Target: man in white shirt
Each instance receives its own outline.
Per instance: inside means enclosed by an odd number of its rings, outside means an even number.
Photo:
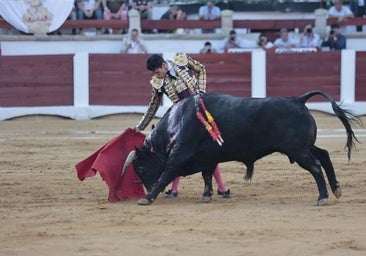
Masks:
[[[240,48],[242,48],[244,43],[243,42],[238,36],[237,38],[237,34],[235,30],[231,30],[228,37],[224,39],[222,44],[221,51],[226,53],[227,52],[231,49]]]
[[[313,28],[311,24],[309,24],[305,26],[303,33],[301,33],[299,43],[299,47],[306,48],[320,47],[321,43],[321,40],[319,34],[316,33]]]
[[[124,49],[121,51],[124,53],[134,54],[138,54],[147,53],[147,50],[142,39],[139,37],[139,33],[137,29],[135,29],[135,28],[131,30],[130,36],[125,39],[124,42]]]
[[[212,1],[208,1],[206,5],[200,7],[199,10],[199,19],[202,20],[216,20],[220,18],[221,16],[221,11],[219,7],[215,6],[213,2]],[[202,30],[203,33],[215,33],[215,29],[211,29],[213,30]]]
[[[102,18],[102,11],[100,7],[101,0],[78,0],[78,5],[77,3],[78,11],[77,17],[79,20],[86,19],[96,19],[101,20]]]
[[[344,26],[346,22],[349,18],[353,18],[354,16],[353,12],[347,7],[342,5],[342,0],[334,0],[334,6],[331,7],[328,11],[328,18],[337,18],[337,23],[340,27],[340,32],[344,34],[346,33],[346,26]]]
[[[285,28],[282,28],[280,31],[280,37],[275,40],[274,42],[274,46],[277,48],[284,49],[288,49],[297,47],[297,43],[293,39],[289,37],[288,32],[289,31]]]

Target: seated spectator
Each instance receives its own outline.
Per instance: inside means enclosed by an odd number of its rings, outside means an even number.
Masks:
[[[185,20],[186,18],[186,13],[182,11],[178,5],[173,5],[161,16],[160,20]],[[162,33],[172,33],[175,31],[173,30],[160,30],[157,32]]]
[[[103,10],[104,8],[103,16],[104,20],[109,20],[113,19],[122,20],[127,20],[128,12],[128,8],[126,4],[125,0],[102,0]],[[109,34],[112,34],[112,29],[109,29]]]
[[[356,17],[364,17],[366,14],[366,0],[350,0],[350,8],[353,13]],[[362,32],[363,30],[363,26],[361,25],[355,27],[357,32]]]
[[[313,25],[309,24],[305,26],[303,33],[301,33],[299,47],[305,48],[314,47],[318,48],[321,44],[321,40],[319,34],[316,33],[312,27],[312,26]]]
[[[77,8],[78,0],[74,0],[74,2],[71,10],[67,18],[67,20],[77,20]],[[46,33],[49,35],[61,35],[63,31],[61,33],[61,29],[59,29],[50,33]],[[73,28],[71,33],[72,35],[76,35],[76,30],[77,29]]]
[[[354,17],[354,15],[350,9],[342,4],[342,0],[334,0],[334,6],[330,7],[328,11],[328,18],[337,18],[337,23],[340,27],[341,29],[341,33],[346,33],[346,26],[344,26],[348,19]]]
[[[201,6],[199,9],[199,19],[202,20],[215,20],[220,19],[221,15],[221,11],[219,7],[215,6],[213,2],[212,1],[208,1],[206,5]],[[202,29],[202,33],[215,33],[215,29]]]
[[[134,29],[131,30],[130,35],[131,36],[126,37],[123,43],[123,47],[122,52],[125,53],[132,54],[147,53],[147,50],[142,39],[140,39],[138,30],[134,28]]]
[[[235,30],[231,30],[228,37],[224,39],[223,43],[223,47],[222,48],[224,52],[228,52],[229,49],[238,48],[242,48],[243,43],[241,39],[237,37],[237,34]]]
[[[74,0],[74,3],[72,8],[68,17],[68,19],[73,20],[77,20],[77,8],[78,0]]]
[[[70,12],[69,17],[68,15],[68,20],[77,20],[77,8],[78,0],[74,0],[74,3],[71,11]],[[76,35],[77,32],[75,28],[73,28],[72,31],[72,35]]]
[[[336,23],[335,23],[331,25],[331,29],[328,36],[325,38],[322,44],[322,47],[329,47],[330,50],[339,50],[346,49],[346,36],[340,33],[339,25]]]
[[[180,7],[177,5],[173,5],[161,16],[161,20],[185,20],[186,18],[186,13],[182,11]]]
[[[261,33],[259,36],[258,41],[258,43],[257,41],[259,47],[265,50],[268,49],[273,48],[274,46],[274,44],[268,40],[268,38],[265,33]]]
[[[295,41],[291,38],[289,36],[288,31],[286,28],[282,28],[280,31],[280,37],[275,40],[274,42],[274,46],[277,48],[283,49],[287,49],[297,47],[297,45]]]
[[[152,2],[147,0],[133,0],[131,4],[132,9],[136,9],[140,14],[140,18],[145,20],[151,18]]]
[[[102,20],[102,16],[101,1],[99,0],[78,0],[77,8],[78,8],[77,14],[77,18],[78,20],[89,19],[93,19]],[[98,29],[96,33],[100,33],[100,29]]]
[[[216,50],[214,49],[209,41],[208,41],[206,42],[205,42],[204,46],[200,51],[200,53],[204,54],[215,53],[216,53]]]

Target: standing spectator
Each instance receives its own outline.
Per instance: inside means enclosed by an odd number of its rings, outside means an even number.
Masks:
[[[353,13],[356,17],[363,17],[365,14],[366,16],[366,10],[365,6],[366,4],[366,0],[351,0],[350,3],[350,8]],[[356,26],[356,31],[358,32],[362,32],[363,30],[362,25],[360,26]]]
[[[140,14],[140,18],[144,20],[150,19],[151,18],[152,2],[147,0],[133,0],[131,5],[133,9],[136,9]]]
[[[280,37],[278,38],[274,41],[274,45],[276,48],[285,49],[295,48],[297,46],[296,41],[289,37],[288,31],[286,28],[282,28],[280,31]]]
[[[139,33],[137,29],[135,28],[131,30],[130,36],[126,37],[123,43],[124,50],[123,48],[122,52],[125,53],[132,54],[147,53],[147,50],[142,39],[139,37]]]
[[[200,51],[200,53],[204,54],[215,53],[216,53],[216,50],[214,49],[209,41],[208,41],[206,42],[205,42],[204,46]]]
[[[180,7],[177,5],[172,5],[161,17],[160,19],[163,20],[185,20],[186,18],[186,13],[182,11]],[[173,30],[160,30],[157,32],[162,33],[172,33],[175,31]]]
[[[322,44],[322,47],[329,47],[330,50],[339,50],[346,49],[346,36],[340,33],[339,25],[336,23],[335,23],[331,25],[331,29],[328,36],[325,38]]]
[[[78,0],[77,8],[78,6],[77,16],[78,20],[89,19],[93,19],[102,20],[102,16],[101,1],[99,0]],[[98,29],[96,33],[100,33],[100,29]]]
[[[300,36],[300,43],[299,47],[307,48],[312,47],[316,47],[316,48],[320,47],[321,43],[321,41],[320,37],[313,29],[311,24],[307,24],[309,25],[306,25],[303,32]]]
[[[328,18],[337,18],[337,22],[340,27],[342,33],[346,33],[346,26],[344,26],[348,19],[354,17],[354,15],[350,9],[342,4],[342,0],[334,0],[334,6],[331,7],[328,11]]]
[[[221,11],[219,7],[215,6],[213,2],[212,1],[208,1],[206,5],[201,6],[199,9],[199,19],[202,20],[215,20],[220,19],[221,15]],[[202,33],[215,33],[215,29],[202,29]]]
[[[235,30],[231,30],[228,37],[224,39],[223,43],[223,47],[222,48],[224,52],[226,52],[230,49],[237,48],[242,48],[243,43],[241,39],[237,37],[237,34]]]
[[[103,10],[104,8],[103,16],[104,20],[109,20],[113,19],[122,20],[127,20],[128,12],[128,8],[125,1],[123,0],[102,0]],[[112,34],[112,29],[109,29],[109,34]]]
[[[265,33],[261,33],[259,36],[258,41],[258,43],[257,41],[259,47],[265,50],[268,49],[273,48],[274,46],[274,44],[268,40],[268,38]]]

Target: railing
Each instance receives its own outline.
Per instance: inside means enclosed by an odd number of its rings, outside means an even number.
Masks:
[[[236,28],[249,28],[252,30],[259,30],[263,31],[270,30],[274,30],[278,31],[282,28],[286,28],[290,29],[301,28],[305,27],[308,24],[312,24],[314,27],[315,21],[314,19],[293,19],[291,20],[285,19],[283,20],[233,20],[233,27]]]
[[[344,23],[341,25],[352,26],[359,26],[366,25],[366,18],[360,17],[354,17],[349,19]],[[334,23],[337,23],[337,18],[330,18],[328,19],[327,20],[327,25],[330,25]]]
[[[141,28],[143,29],[147,29],[170,30],[174,30],[179,28],[188,29],[193,29],[197,28],[206,29],[216,29],[221,27],[221,21],[219,20],[212,21],[192,20],[163,20],[165,21],[159,20],[141,20]]]
[[[315,24],[315,19],[276,19],[274,20],[233,20],[233,28],[248,28],[252,30],[270,31],[275,30],[277,31],[284,27],[289,29],[302,28],[308,24]],[[147,29],[170,30],[181,28],[186,29],[198,28],[207,29],[216,29],[221,28],[221,20],[212,21],[190,20],[183,20],[179,21],[175,20],[141,20],[141,29]],[[60,29],[67,28],[103,28],[124,29],[129,27],[129,20],[66,20]],[[357,26],[366,25],[366,18],[356,17],[347,20],[347,22],[343,25],[352,26]],[[0,28],[12,28],[11,24],[4,20],[0,19]],[[327,19],[326,24],[329,25],[336,22],[336,18]]]
[[[10,29],[14,27],[6,21],[7,20],[1,19],[0,20],[0,28]]]
[[[77,28],[105,28],[120,29],[124,29],[129,28],[129,21],[127,20],[66,20],[64,24],[62,25],[61,29],[66,28],[64,29]]]

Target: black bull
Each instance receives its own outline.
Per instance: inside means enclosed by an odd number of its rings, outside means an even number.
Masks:
[[[290,163],[296,162],[300,166],[311,173],[315,180],[319,191],[318,205],[326,204],[328,197],[326,184],[321,167],[325,170],[332,192],[338,199],[341,195],[340,185],[337,180],[331,160],[327,151],[314,145],[317,134],[317,127],[314,119],[305,105],[306,100],[316,95],[320,95],[326,98],[331,104],[335,114],[343,124],[346,130],[347,138],[348,159],[350,159],[352,149],[356,138],[351,126],[352,121],[360,121],[354,114],[347,110],[343,109],[327,94],[319,91],[313,91],[297,97],[244,98],[215,94],[203,94],[188,98],[171,107],[146,139],[142,147],[132,152],[126,161],[122,176],[125,169],[132,161],[137,174],[148,191],[147,196],[137,202],[143,205],[151,204],[164,189],[175,177],[190,175],[201,171],[204,181],[204,191],[201,201],[206,202],[210,201],[212,194],[212,177],[215,167],[219,163],[229,161],[238,161],[244,163],[247,168],[245,179],[252,179],[255,161],[274,152],[279,152],[288,156]],[[222,147],[212,139],[202,122],[196,116],[199,104],[197,102],[198,97],[202,98],[208,110],[214,118],[221,132],[224,142]]]

